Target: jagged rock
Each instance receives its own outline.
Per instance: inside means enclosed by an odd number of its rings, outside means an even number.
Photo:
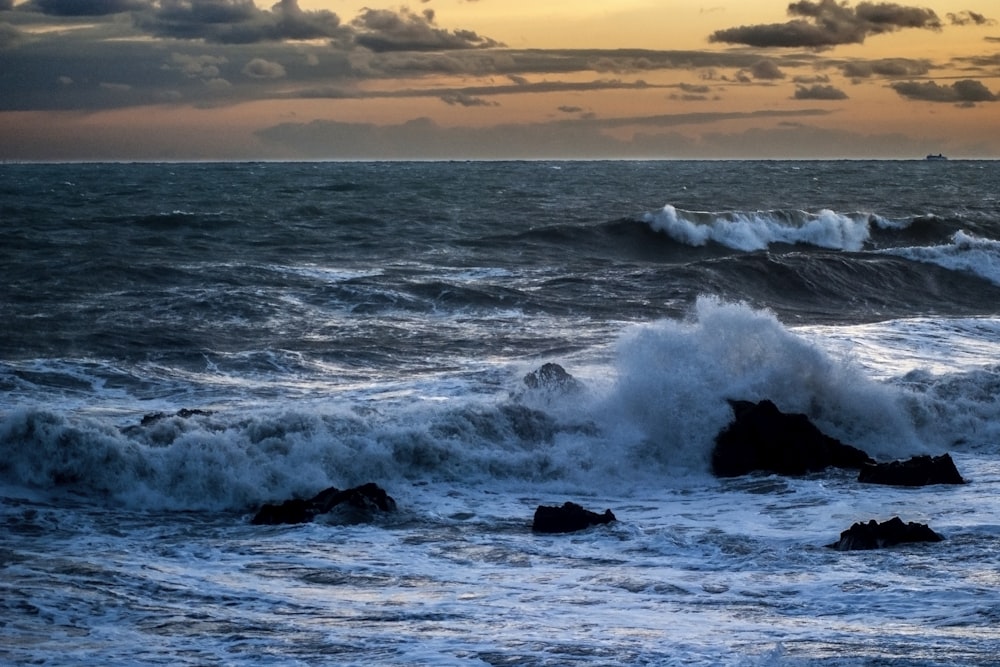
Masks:
[[[297,524],[311,521],[318,515],[328,513],[338,507],[346,507],[369,514],[377,511],[386,512],[395,511],[396,501],[375,483],[366,484],[345,490],[340,490],[334,487],[327,488],[308,500],[298,499],[290,499],[278,504],[264,504],[251,521],[256,525]]]
[[[716,436],[712,457],[712,467],[714,474],[720,477],[733,477],[756,471],[762,471],[788,475],[799,475],[821,471],[829,467],[857,469],[874,461],[865,452],[824,434],[803,414],[784,414],[769,399],[757,403],[746,401],[729,401],[734,413],[734,421]]]
[[[851,528],[842,532],[838,541],[826,546],[840,551],[877,549],[904,543],[927,542],[938,542],[944,539],[926,525],[912,522],[905,523],[897,516],[887,521],[879,524],[874,518],[867,523],[854,523]]]
[[[553,506],[538,506],[535,512],[532,528],[534,532],[549,533],[563,533],[579,531],[594,525],[606,524],[616,520],[616,518],[609,508],[602,514],[592,512],[573,502],[566,502],[561,507]]]
[[[523,380],[525,385],[530,389],[542,389],[550,391],[568,392],[580,390],[580,383],[560,365],[555,363],[546,363],[538,369],[527,374]]]
[[[937,484],[964,484],[965,480],[961,477],[949,453],[936,457],[926,455],[916,456],[904,461],[870,464],[862,467],[857,481],[867,483],[901,486],[921,486]]]

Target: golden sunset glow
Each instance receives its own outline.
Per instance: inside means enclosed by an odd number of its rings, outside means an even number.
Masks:
[[[548,2],[445,0],[366,6],[342,1],[288,0],[252,4],[249,0],[27,0],[0,0],[0,158],[9,160],[190,159],[697,158],[919,157],[928,152],[944,152],[954,157],[1000,157],[1000,14],[978,2],[935,1],[926,4],[808,0],[801,2]]]

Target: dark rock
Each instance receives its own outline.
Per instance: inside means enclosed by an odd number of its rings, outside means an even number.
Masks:
[[[369,483],[345,490],[340,490],[334,487],[327,488],[308,500],[298,499],[290,499],[278,504],[265,504],[258,511],[251,522],[256,525],[297,524],[311,521],[318,515],[330,512],[337,507],[348,507],[354,510],[370,514],[378,511],[387,512],[396,510],[396,501],[375,483]]]
[[[551,533],[564,533],[582,530],[594,525],[607,524],[617,519],[609,508],[602,514],[592,512],[573,502],[566,502],[561,507],[551,506],[538,506],[535,512],[532,528],[534,532]]]
[[[311,501],[300,499],[290,499],[278,504],[265,504],[258,511],[252,520],[253,525],[301,524],[312,521],[317,513],[316,507]]]
[[[550,391],[568,392],[580,390],[580,383],[560,365],[555,363],[546,363],[538,369],[527,374],[523,380],[525,385],[530,389],[542,389]]]
[[[829,467],[857,469],[874,462],[865,452],[824,434],[803,414],[783,414],[769,399],[756,403],[745,401],[730,401],[735,417],[734,421],[716,436],[712,457],[713,474],[722,477],[740,476],[755,471],[762,471],[788,475],[800,475],[821,471]]]
[[[858,479],[859,482],[899,486],[921,486],[937,484],[964,484],[965,480],[961,477],[949,453],[936,457],[925,455],[913,457],[907,460],[865,465],[861,468]]]
[[[938,542],[944,539],[926,525],[912,522],[904,523],[899,517],[895,517],[881,524],[873,519],[866,523],[856,523],[849,529],[841,533],[839,541],[826,546],[840,551],[877,549],[904,543],[929,542]]]
[[[340,491],[332,487],[317,494],[310,502],[319,508],[319,513],[328,512],[341,503],[345,503],[354,508],[369,511],[380,511],[387,512],[396,510],[396,504],[393,498],[383,489],[373,482],[342,491]]]

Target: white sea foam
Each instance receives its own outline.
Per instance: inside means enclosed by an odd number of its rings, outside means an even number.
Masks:
[[[643,220],[655,230],[665,233],[676,241],[693,246],[702,246],[711,241],[736,250],[749,251],[765,249],[774,243],[806,244],[824,248],[860,251],[869,239],[873,225],[883,228],[898,228],[905,225],[868,213],[859,213],[847,215],[826,209],[813,213],[802,211],[737,211],[720,213],[684,211],[667,204],[658,212],[645,214]]]
[[[0,416],[1,481],[39,488],[62,485],[94,498],[109,496],[134,507],[241,508],[294,495],[308,495],[330,485],[343,487],[368,481],[460,480],[489,486],[502,479],[568,484],[577,488],[610,488],[623,482],[706,474],[714,437],[733,417],[726,399],[752,400],[771,399],[784,411],[806,413],[826,432],[880,457],[900,457],[929,449],[901,388],[874,381],[861,365],[787,329],[770,312],[704,298],[687,321],[666,320],[630,328],[618,344],[602,378],[593,377],[601,368],[591,364],[582,390],[568,394],[520,390],[520,371],[508,376],[508,385],[474,386],[443,374],[349,389],[272,408],[234,402],[213,414],[163,418],[144,426],[91,411],[86,415],[24,407]]]
[[[912,247],[887,249],[882,252],[907,258],[911,260],[934,264],[951,270],[968,272],[978,275],[995,284],[1000,285],[1000,241],[981,237],[964,231],[958,231],[952,235],[950,244],[930,247]]]
[[[661,458],[695,467],[707,459],[714,436],[733,416],[725,400],[772,400],[784,411],[806,413],[830,434],[878,455],[898,455],[916,446],[918,440],[895,391],[872,380],[848,358],[834,356],[786,328],[771,313],[707,298],[699,299],[693,319],[684,322],[664,321],[637,327],[624,338],[620,346],[618,390],[610,402],[611,411],[624,415],[624,420],[641,428]]]

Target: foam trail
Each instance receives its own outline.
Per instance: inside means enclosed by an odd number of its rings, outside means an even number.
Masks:
[[[713,242],[740,251],[765,250],[771,243],[806,244],[824,248],[859,252],[870,239],[871,227],[873,223],[882,228],[899,227],[897,223],[869,214],[844,215],[827,209],[814,213],[802,211],[741,211],[717,213],[682,211],[669,204],[658,212],[645,214],[642,219],[655,230],[665,233],[676,241],[693,246],[701,246]]]

